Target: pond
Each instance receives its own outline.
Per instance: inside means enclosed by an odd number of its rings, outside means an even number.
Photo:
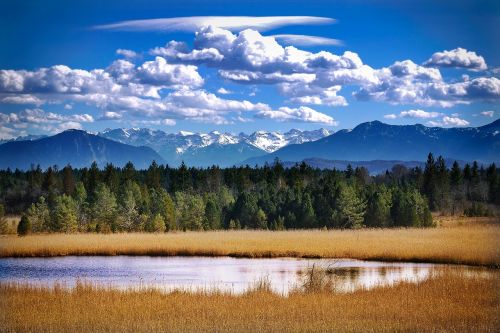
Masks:
[[[402,281],[416,282],[423,281],[436,271],[444,267],[474,275],[487,275],[490,270],[474,267],[417,263],[399,263],[367,261],[347,259],[304,259],[288,258],[256,259],[224,257],[163,257],[131,256],[68,256],[47,258],[8,258],[0,259],[0,283],[17,282],[51,287],[58,283],[70,288],[80,281],[90,282],[97,285],[124,289],[131,288],[152,287],[167,291],[175,289],[194,290],[215,288],[224,291],[235,293],[241,293],[249,289],[262,279],[269,281],[272,291],[284,295],[304,282],[306,274],[313,267],[327,269],[334,278],[336,291],[349,292],[362,288],[368,289],[378,286],[389,286]]]

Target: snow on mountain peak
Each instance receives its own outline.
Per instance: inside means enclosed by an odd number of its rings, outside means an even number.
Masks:
[[[277,150],[289,144],[293,144],[314,141],[331,134],[328,130],[321,129],[310,131],[304,131],[293,129],[283,134],[278,131],[268,132],[270,131],[260,130],[250,134],[241,133],[237,136],[230,133],[223,133],[216,130],[206,133],[195,133],[187,131],[180,131],[176,134],[172,133],[166,133],[160,130],[153,130],[142,128],[134,128],[130,129],[108,129],[98,134],[112,140],[137,146],[148,146],[158,151],[165,149],[171,149],[180,155],[184,154],[188,149],[197,149],[209,146],[215,144],[223,145],[242,144],[248,144],[269,153]]]

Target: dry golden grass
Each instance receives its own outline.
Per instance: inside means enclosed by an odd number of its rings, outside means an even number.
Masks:
[[[419,284],[404,283],[396,286],[346,294],[296,292],[285,298],[265,291],[254,291],[240,296],[218,293],[193,293],[177,292],[165,294],[152,290],[122,291],[84,286],[71,290],[63,289],[46,289],[26,286],[0,285],[0,331],[5,332],[255,332],[389,332],[401,331],[422,332],[497,332],[500,325],[500,289],[499,276],[497,272],[490,278],[468,278],[460,275],[446,274],[432,278]]]
[[[5,217],[7,223],[7,227],[6,234],[16,234],[17,232],[17,227],[21,217],[19,216],[12,216],[10,215]]]
[[[322,231],[318,230],[273,232],[269,231],[229,231],[152,234],[133,233],[125,234],[66,234],[32,235],[24,237],[0,236],[0,257],[62,256],[69,255],[162,255],[169,256],[178,255],[266,257],[279,257],[284,256],[297,257],[350,258],[358,259],[425,262],[500,266],[500,226],[493,224],[478,224],[449,227],[442,227],[426,229],[377,229]]]
[[[443,227],[469,226],[477,225],[494,224],[500,225],[500,218],[496,217],[478,217],[456,216],[443,216],[438,214],[434,214],[433,220],[438,226]]]

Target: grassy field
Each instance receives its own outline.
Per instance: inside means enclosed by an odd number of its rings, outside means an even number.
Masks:
[[[65,289],[48,289],[26,286],[0,285],[0,331],[7,332],[198,332],[386,332],[402,331],[423,332],[496,332],[500,326],[500,282],[498,275],[488,278],[473,278],[450,274],[444,274],[417,284],[403,283],[391,288],[380,288],[348,294],[337,294],[330,292],[315,292],[297,291],[286,297],[278,296],[264,290],[256,290],[240,296],[218,293],[195,293],[177,292],[165,294],[152,290],[120,291],[83,285],[71,290]]]
[[[426,262],[495,266],[500,266],[500,225],[494,224],[447,221],[447,226],[427,229],[378,229],[322,231],[318,230],[273,232],[269,231],[240,231],[184,232],[160,234],[64,234],[32,235],[24,237],[9,235],[0,237],[0,257],[64,256],[69,255],[161,255],[169,256],[182,255],[256,257],[276,257],[280,256],[301,257],[346,258],[377,260]]]

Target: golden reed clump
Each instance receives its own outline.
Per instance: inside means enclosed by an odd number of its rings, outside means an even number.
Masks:
[[[148,289],[122,291],[82,284],[72,290],[59,288],[51,289],[18,285],[0,285],[0,332],[229,332],[392,332],[399,331],[422,332],[497,332],[500,325],[499,273],[494,270],[490,277],[467,277],[459,274],[443,273],[418,284],[402,283],[393,287],[385,287],[348,294],[340,294],[324,291],[296,291],[285,297],[272,294],[264,285],[239,296],[217,292],[174,292],[166,294]]]
[[[25,237],[7,236],[0,236],[0,257],[23,257],[79,255],[149,255],[158,256],[189,255],[212,256],[267,257],[297,257],[346,258],[376,260],[429,262],[493,266],[500,267],[500,226],[496,224],[487,224],[457,225],[424,229],[374,229],[325,231],[317,230],[285,231],[278,232],[266,231],[235,231],[183,232],[160,234],[130,233],[126,234],[64,234],[30,235]]]

